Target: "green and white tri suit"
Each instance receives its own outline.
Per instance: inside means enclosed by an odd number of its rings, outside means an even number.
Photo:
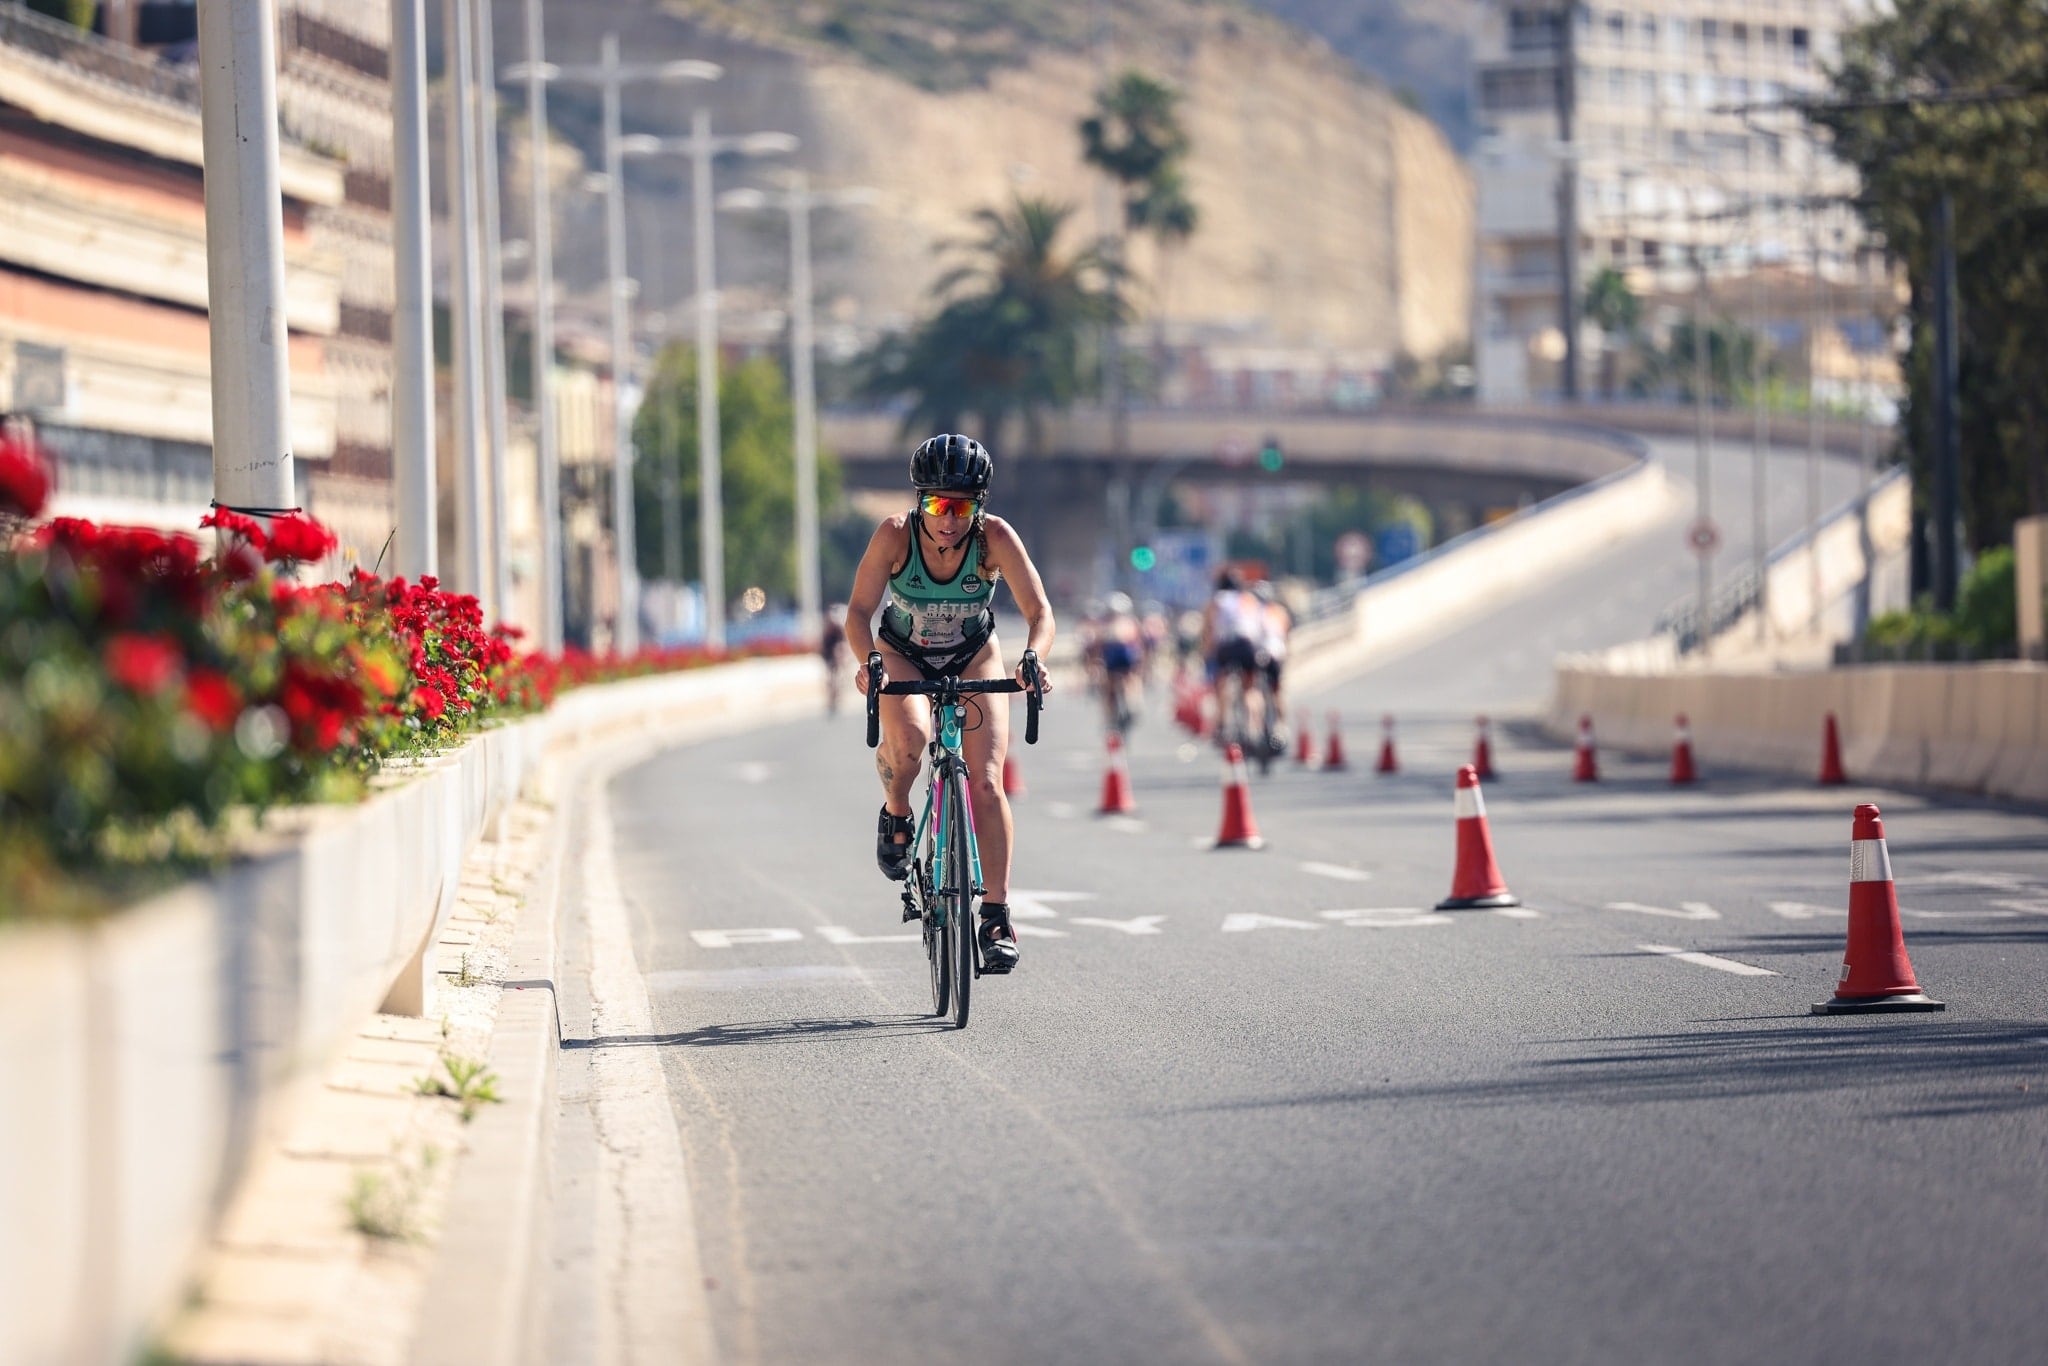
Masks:
[[[910,531],[910,550],[903,567],[890,578],[880,631],[881,640],[916,664],[927,680],[957,674],[983,649],[994,629],[992,601],[998,574],[981,572],[985,541],[979,529],[970,534],[961,567],[950,579],[941,580],[928,569],[921,551],[921,526],[914,516]]]

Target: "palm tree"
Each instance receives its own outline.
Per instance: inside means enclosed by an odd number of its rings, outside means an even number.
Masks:
[[[999,443],[1002,425],[1013,415],[1024,420],[1026,452],[1043,454],[1042,411],[1071,404],[1081,391],[1082,338],[1095,326],[1121,321],[1125,314],[1118,269],[1093,245],[1068,256],[1058,243],[1073,208],[1039,198],[1019,196],[1007,209],[982,208],[973,215],[979,234],[946,248],[965,257],[933,285],[936,313],[908,335],[891,340],[877,355],[866,390],[872,396],[912,396],[904,428],[951,427],[965,413],[980,419],[985,441]]]
[[[1188,138],[1178,119],[1179,93],[1171,86],[1130,68],[1096,94],[1095,111],[1080,122],[1085,160],[1109,174],[1125,191],[1127,213],[1131,191],[1148,183],[1179,161],[1188,152]]]

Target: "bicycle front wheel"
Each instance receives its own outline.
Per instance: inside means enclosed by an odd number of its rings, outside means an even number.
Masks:
[[[952,1013],[956,1028],[964,1028],[968,1022],[971,984],[976,975],[975,952],[975,891],[973,883],[972,823],[968,805],[968,787],[964,774],[956,772],[949,777],[948,800],[953,812],[953,827],[949,841],[945,882],[951,893],[945,895],[947,932],[952,981]]]
[[[924,946],[927,954],[932,992],[934,1016],[945,1017],[951,1004],[952,962],[943,927],[945,908],[938,898],[937,888],[941,881],[937,864],[936,821],[931,821],[912,875],[916,878]]]

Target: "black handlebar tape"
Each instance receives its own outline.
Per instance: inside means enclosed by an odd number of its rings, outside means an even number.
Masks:
[[[1042,667],[1035,656],[1028,656],[1022,668],[1027,680],[1027,718],[1025,738],[1028,745],[1036,745],[1038,738],[1040,712],[1042,705],[1042,688],[1043,684]]]
[[[879,705],[881,690],[881,662],[879,654],[871,653],[868,660],[869,685],[866,696],[867,708],[867,745],[871,750],[878,747],[880,738]]]

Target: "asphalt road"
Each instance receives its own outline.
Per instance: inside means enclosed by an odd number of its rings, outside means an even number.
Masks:
[[[655,754],[608,789],[616,863],[684,1151],[718,1345],[735,1362],[1817,1362],[1857,1358],[2038,1362],[2048,1160],[2048,816],[1892,791],[1821,790],[1707,768],[1702,788],[1669,790],[1660,764],[1607,759],[1597,787],[1569,783],[1570,756],[1511,723],[1543,700],[1553,653],[1634,637],[1693,580],[1678,521],[1472,626],[1312,701],[1348,716],[1349,773],[1278,768],[1252,789],[1265,851],[1207,851],[1220,814],[1216,758],[1150,718],[1130,756],[1138,816],[1099,820],[1100,734],[1082,697],[1061,695],[1024,767],[1015,886],[1024,966],[979,984],[966,1032],[932,1021],[923,958],[871,856],[876,781],[853,714]],[[1851,805],[1883,804],[1911,955],[1943,1015],[1816,1019],[1841,963]],[[1473,709],[1501,714],[1489,823],[1518,911],[1430,913],[1452,876],[1451,772],[1469,754]],[[1369,772],[1380,712],[1399,717],[1402,774]],[[1782,506],[1803,508],[1803,474],[1784,460]],[[1747,507],[1734,467],[1716,497]],[[1854,488],[1854,469],[1830,467],[1831,493]]]

